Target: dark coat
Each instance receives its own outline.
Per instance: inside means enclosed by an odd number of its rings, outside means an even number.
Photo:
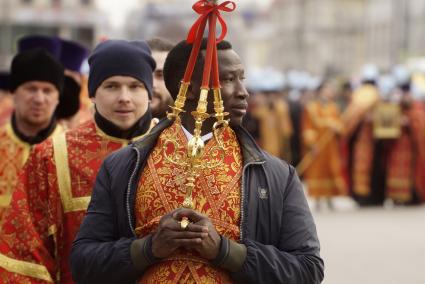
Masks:
[[[234,128],[241,146],[244,166],[242,176],[240,240],[247,248],[247,256],[240,271],[230,275],[238,283],[320,283],[324,276],[324,265],[319,253],[320,247],[314,222],[304,195],[301,183],[293,167],[261,150],[242,127]],[[134,231],[135,218],[134,209],[137,186],[148,156],[155,145],[160,133],[172,123],[164,119],[146,136],[132,145],[110,155],[104,162],[98,174],[87,213],[73,244],[71,259],[71,268],[74,279],[79,283],[133,283],[144,273],[135,268],[130,255],[130,245],[136,238]]]

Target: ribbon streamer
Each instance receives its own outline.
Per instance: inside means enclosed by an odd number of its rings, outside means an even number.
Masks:
[[[202,26],[203,20],[209,16],[212,13],[216,14],[218,20],[221,26],[221,33],[217,40],[217,43],[221,42],[225,37],[227,33],[227,25],[221,15],[220,11],[227,12],[233,12],[236,8],[236,4],[231,1],[226,1],[218,5],[211,3],[206,0],[201,0],[196,2],[192,7],[194,11],[201,15],[195,22],[190,29],[186,41],[189,43],[194,43],[196,36],[200,31],[203,35],[204,30],[200,28]]]

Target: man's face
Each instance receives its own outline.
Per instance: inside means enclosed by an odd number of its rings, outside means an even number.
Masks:
[[[230,113],[230,121],[232,125],[241,125],[243,116],[246,114],[248,104],[247,100],[249,95],[244,85],[244,68],[238,55],[233,49],[229,49],[225,50],[218,50],[219,72],[221,88],[221,92],[225,110]]]
[[[16,119],[41,130],[49,125],[50,121],[59,102],[59,92],[53,84],[42,81],[28,81],[18,87],[15,91],[13,96],[14,102]]]
[[[105,118],[110,121],[122,130],[128,130],[147,112],[149,101],[148,92],[143,83],[133,77],[125,76],[112,76],[103,81],[102,83],[96,91],[95,96],[92,100],[95,103],[97,111]]]
[[[163,76],[163,69],[165,60],[167,55],[167,51],[152,51],[152,55],[157,65],[157,67],[153,74],[153,92],[151,104],[152,113],[154,117],[160,118],[165,117],[166,111],[168,110],[168,106],[173,104],[173,100],[166,87]]]

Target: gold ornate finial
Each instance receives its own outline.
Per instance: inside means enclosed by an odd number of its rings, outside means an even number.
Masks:
[[[225,151],[222,140],[222,131],[229,125],[229,121],[224,118],[229,114],[224,111],[220,88],[218,67],[216,29],[217,18],[222,26],[222,34],[218,40],[223,40],[227,30],[226,25],[220,14],[220,10],[229,12],[235,10],[236,4],[231,1],[226,1],[224,7],[218,6],[218,0],[206,0],[208,4],[215,5],[206,10],[195,23],[189,32],[187,42],[193,44],[186,71],[175,102],[167,116],[169,120],[176,120],[176,123],[181,124],[179,115],[183,112],[192,74],[200,48],[207,21],[209,25],[208,33],[208,44],[204,61],[205,63],[203,72],[202,85],[196,110],[191,112],[191,114],[195,122],[195,127],[193,131],[193,136],[185,147],[179,144],[176,138],[172,137],[166,139],[163,145],[166,161],[184,168],[187,174],[185,183],[186,193],[182,206],[185,208],[195,209],[195,206],[192,193],[195,187],[197,177],[202,169],[210,169],[215,168],[223,164],[225,156]],[[203,124],[205,120],[213,116],[217,120],[213,125],[212,130],[214,139],[217,143],[209,149],[211,154],[208,160],[204,160],[204,154],[205,144],[201,137]],[[214,102],[214,115],[207,114],[209,88],[212,84],[213,88]],[[190,221],[187,217],[183,217],[180,223],[181,228],[184,229],[188,226]],[[194,6],[194,10],[198,12],[197,8],[205,5],[205,0],[200,0]],[[209,80],[212,75],[212,82]]]
[[[171,110],[171,112],[167,112],[167,118],[171,120],[172,119],[177,119],[182,111],[183,113],[184,111],[184,107],[186,99],[186,95],[190,84],[182,81],[180,87],[174,106],[170,106]]]

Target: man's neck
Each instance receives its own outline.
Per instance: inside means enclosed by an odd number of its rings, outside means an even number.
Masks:
[[[40,125],[34,125],[22,120],[17,118],[15,113],[13,113],[11,123],[12,121],[12,128],[15,135],[22,141],[32,145],[40,143],[49,137],[53,132],[56,128],[56,121],[53,116],[50,121],[46,124]]]
[[[39,132],[48,127],[50,123],[50,121],[47,122],[47,123],[40,125],[34,125],[27,123],[24,121],[20,119],[16,118],[16,126],[19,132],[29,137],[33,137],[37,136]]]
[[[190,113],[189,111],[181,115],[182,126],[190,133],[193,134],[193,132],[195,128],[195,122],[194,118]],[[201,136],[206,134],[212,132],[212,128],[214,123],[214,119],[215,118],[211,117],[204,121],[202,125]]]
[[[151,114],[149,110],[142,116],[139,120],[135,122],[133,126],[127,129],[121,129],[112,122],[107,119],[101,115],[97,110],[95,113],[94,118],[97,126],[105,133],[110,136],[117,138],[129,140],[135,137],[137,137],[145,133],[149,128],[151,120]]]

